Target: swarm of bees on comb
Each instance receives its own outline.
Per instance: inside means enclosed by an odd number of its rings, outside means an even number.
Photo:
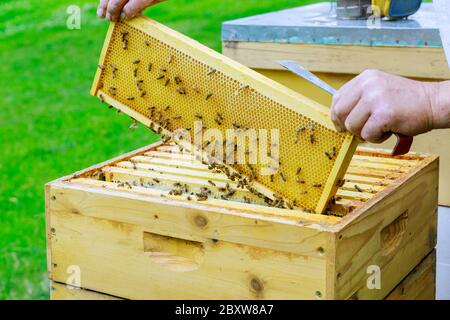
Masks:
[[[145,61],[141,58],[133,58],[133,54],[128,54],[128,66],[107,60],[98,66],[108,80],[100,83],[99,88],[109,96],[119,100],[119,95],[124,100],[133,103],[142,99],[151,99],[153,92],[148,90],[148,81],[154,81],[160,84],[161,90],[173,90],[181,96],[195,95],[200,96],[205,103],[212,103],[220,93],[197,84],[191,85],[183,78],[183,74],[174,67],[177,63],[177,55],[169,54],[165,62],[157,61]],[[213,171],[224,173],[231,181],[236,182],[238,189],[246,189],[268,206],[293,210],[297,208],[307,212],[314,213],[314,209],[308,208],[298,199],[287,200],[283,195],[274,193],[269,196],[257,190],[253,184],[257,177],[255,165],[245,163],[242,171],[218,161],[214,157],[214,148],[219,142],[212,139],[204,141],[200,148],[208,153],[207,159],[196,158]],[[145,115],[151,121],[148,128],[161,136],[161,140],[165,143],[172,141],[177,142],[170,133],[179,128],[179,124],[183,121],[186,114],[177,113],[169,98],[166,105],[158,107],[152,103],[148,105]],[[272,183],[290,185],[294,184],[300,187],[304,186],[304,190],[298,191],[298,197],[306,197],[311,193],[322,192],[326,181],[308,181],[300,165],[294,173],[282,170],[283,159],[273,159],[279,163],[280,169],[277,173],[269,176],[268,180]],[[230,199],[237,191],[231,187],[219,188],[222,192],[220,196],[214,195],[206,188],[195,193],[189,192],[186,186],[174,185],[169,195],[186,195],[189,200],[204,201],[211,197],[216,197],[220,199]],[[293,144],[307,143],[316,146],[321,142],[316,133],[317,129],[314,123],[295,128]],[[213,116],[215,126],[231,128],[241,132],[245,132],[251,129],[233,119],[229,119],[221,112],[215,112]],[[131,33],[125,28],[120,31],[121,50],[129,51],[135,39],[131,39]],[[242,94],[254,94],[254,90],[245,84],[241,84],[232,94],[236,97]],[[339,152],[338,148],[333,146],[323,152],[323,157],[331,161],[335,160]],[[122,93],[119,79],[123,77],[133,79],[134,83],[133,92],[128,85]],[[237,145],[230,149],[223,140],[223,149],[227,150],[224,158],[228,159],[231,152],[231,158],[236,159]],[[205,120],[205,115],[191,107],[193,113],[189,117],[199,121]],[[204,73],[207,78],[219,77],[218,71],[211,67]],[[130,130],[135,130],[138,126],[136,119],[131,118]],[[183,129],[194,137],[198,132],[191,127]],[[195,153],[185,144],[179,144],[180,150]],[[152,47],[152,42],[145,40],[140,46]],[[249,203],[255,200],[244,196],[243,201]],[[101,101],[105,103],[105,98],[100,92],[98,96]],[[250,151],[246,151],[246,156],[250,157]],[[213,187],[214,181],[207,182]],[[205,124],[201,129],[208,129]],[[266,156],[271,156],[269,151]],[[334,197],[331,202],[335,201]]]

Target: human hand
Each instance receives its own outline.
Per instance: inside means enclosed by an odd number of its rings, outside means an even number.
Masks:
[[[165,0],[100,0],[97,12],[98,17],[102,19],[105,18],[112,21],[117,21],[127,19],[131,19],[141,14],[142,11],[148,7],[163,1]]]
[[[444,102],[450,101],[450,91],[444,94],[442,86],[448,86],[448,83],[432,83],[415,81],[374,70],[368,70],[346,84],[334,95],[331,113],[331,118],[338,131],[348,131],[366,141],[374,143],[381,143],[390,137],[391,133],[395,133],[412,136],[427,132],[433,129],[445,126],[442,122],[441,116],[446,114],[448,123],[448,106],[443,106]],[[447,114],[443,113],[443,109],[447,109]]]

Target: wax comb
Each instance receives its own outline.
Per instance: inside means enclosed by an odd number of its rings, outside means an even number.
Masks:
[[[224,164],[214,165],[210,168],[224,171],[233,179],[243,181],[242,186],[265,198],[270,205],[281,207],[299,207],[311,212],[323,213],[338,188],[357,145],[356,139],[350,134],[336,132],[330,118],[327,108],[289,89],[165,26],[145,17],[141,17],[125,22],[111,23],[100,58],[99,65],[91,91],[92,95],[120,110],[158,133],[162,134],[163,140],[168,140],[172,132],[184,128],[189,134],[191,143],[179,139],[178,143],[192,152],[207,148],[211,141],[216,149],[218,142],[222,143]],[[195,136],[200,127],[204,133],[213,128],[225,138],[230,129],[256,144],[259,148],[251,153],[250,147],[243,154],[235,149],[230,151],[226,141],[205,139],[194,148]],[[243,156],[246,160],[238,164],[225,161],[234,152],[236,157]],[[209,162],[217,153],[202,153],[202,160]],[[254,152],[258,153],[258,163],[254,161]],[[279,150],[275,157],[272,152],[275,148]],[[280,140],[273,139],[273,134],[277,134]],[[267,169],[272,170],[275,174],[268,174]],[[203,127],[197,125],[201,120]]]

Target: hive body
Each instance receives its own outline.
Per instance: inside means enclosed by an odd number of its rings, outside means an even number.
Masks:
[[[252,188],[273,200],[275,193],[287,199],[296,206],[320,213],[324,212],[329,201],[337,190],[336,184],[342,177],[357,145],[352,135],[336,132],[329,118],[328,109],[203,46],[198,43],[146,18],[141,18],[124,23],[111,24],[100,60],[100,64],[91,93],[129,115],[162,135],[165,141],[177,129],[187,129],[188,139],[179,139],[179,143],[189,151],[205,151],[197,156],[209,162],[227,163],[229,167],[245,177],[246,184],[252,179]],[[231,128],[235,134],[234,140],[227,138]],[[229,159],[241,160],[238,164]],[[233,146],[233,141],[237,141],[238,147]]]
[[[413,293],[417,297],[430,297],[429,285],[432,281],[436,227],[438,168],[438,157],[415,154],[393,159],[386,152],[363,149],[357,151],[345,175],[346,183],[339,188],[331,216],[311,214],[304,211],[269,207],[243,190],[226,200],[220,198],[222,183],[233,183],[221,174],[212,172],[201,162],[180,153],[179,148],[172,144],[162,145],[158,143],[50,183],[46,190],[48,264],[50,279],[55,282],[55,297],[77,297],[59,285],[71,281],[67,272],[77,266],[81,272],[79,287],[89,291],[88,297],[96,296],[92,291],[114,297],[134,299],[383,299],[392,292],[394,298],[400,298],[413,287],[412,283],[428,283],[427,290]],[[186,184],[190,193],[204,187],[212,190],[208,199],[199,201],[188,192],[177,196],[170,192],[176,183]],[[374,265],[381,270],[381,287],[373,290],[366,285]],[[427,256],[425,265],[403,289],[393,289]]]

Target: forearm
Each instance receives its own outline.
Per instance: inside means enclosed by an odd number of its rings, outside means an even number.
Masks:
[[[441,129],[450,128],[450,81],[445,81],[436,84],[435,96],[431,98],[432,102],[433,122],[433,129]]]

